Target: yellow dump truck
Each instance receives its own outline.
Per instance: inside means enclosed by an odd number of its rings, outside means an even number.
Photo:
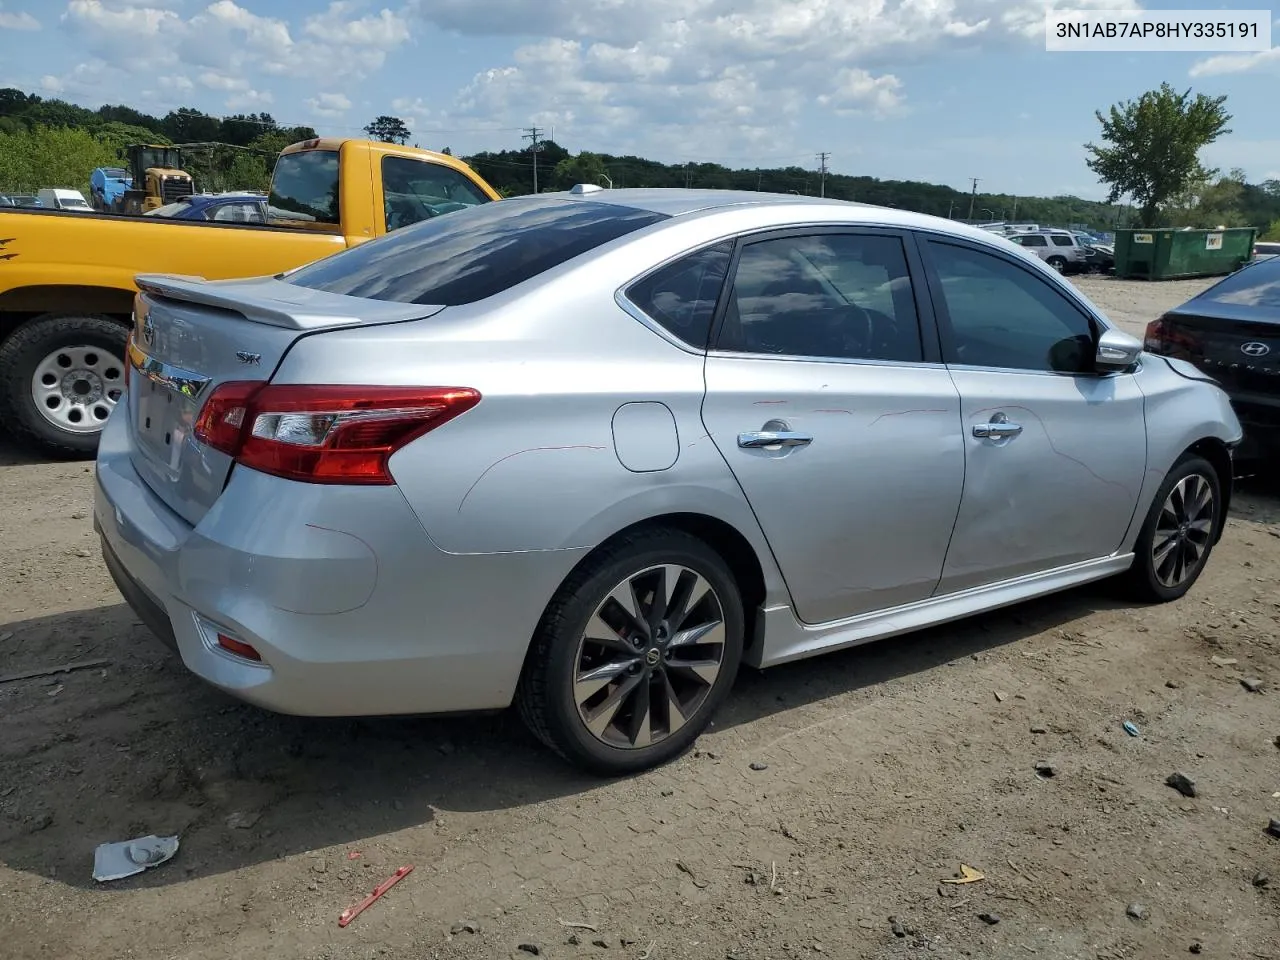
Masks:
[[[124,359],[137,273],[167,273],[222,279],[279,273],[428,218],[499,199],[498,193],[467,165],[451,156],[390,144],[351,139],[313,139],[289,146],[278,157],[269,192],[266,226],[26,209],[0,211],[0,423],[18,440],[51,456],[84,457],[95,452],[101,428],[124,389]]]

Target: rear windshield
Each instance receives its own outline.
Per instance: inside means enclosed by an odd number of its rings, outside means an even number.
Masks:
[[[599,202],[532,198],[505,200],[474,207],[422,222],[308,265],[282,278],[293,284],[337,294],[389,301],[449,306],[466,304],[488,298],[610,241],[668,218],[663,214]]]
[[[1280,257],[1274,259],[1262,260],[1229,276],[1202,294],[1201,299],[1232,305],[1280,310]]]
[[[281,155],[277,160],[273,174],[268,202],[273,218],[335,225],[340,223],[339,188],[339,153],[335,150],[305,150],[299,152]]]

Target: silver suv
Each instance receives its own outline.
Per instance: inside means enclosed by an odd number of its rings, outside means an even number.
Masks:
[[[1074,272],[1083,269],[1086,263],[1087,253],[1079,238],[1066,230],[1015,234],[1008,238],[1043,260],[1060,273]]]

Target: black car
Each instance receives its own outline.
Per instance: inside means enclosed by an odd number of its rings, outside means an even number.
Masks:
[[[1094,245],[1084,241],[1084,251],[1085,255],[1084,268],[1086,272],[1095,273],[1109,273],[1113,271],[1115,265],[1114,248],[1101,243]]]
[[[1217,381],[1228,394],[1244,430],[1244,442],[1237,456],[1244,458],[1274,458],[1280,455],[1280,256],[1253,261],[1151,323],[1146,330],[1145,345],[1148,351],[1188,361]]]

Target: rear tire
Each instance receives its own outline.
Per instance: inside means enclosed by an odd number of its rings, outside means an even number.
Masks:
[[[1222,515],[1221,482],[1212,464],[1198,455],[1188,453],[1176,463],[1156,493],[1134,548],[1134,563],[1124,578],[1125,591],[1137,601],[1161,603],[1179,599],[1192,587],[1206,566],[1224,519]]]
[[[103,423],[122,391],[128,327],[100,315],[74,316],[48,314],[26,322],[0,344],[0,420],[16,440],[52,457],[75,459],[92,457],[96,450]],[[82,377],[75,377],[80,367],[84,368]],[[38,374],[47,383],[37,383]]]
[[[526,724],[542,742],[573,764],[600,775],[615,776],[650,768],[680,755],[703,732],[730,691],[741,660],[745,618],[739,589],[726,562],[702,541],[682,531],[662,528],[638,531],[605,548],[569,576],[550,603],[537,629],[517,694],[517,706]]]

